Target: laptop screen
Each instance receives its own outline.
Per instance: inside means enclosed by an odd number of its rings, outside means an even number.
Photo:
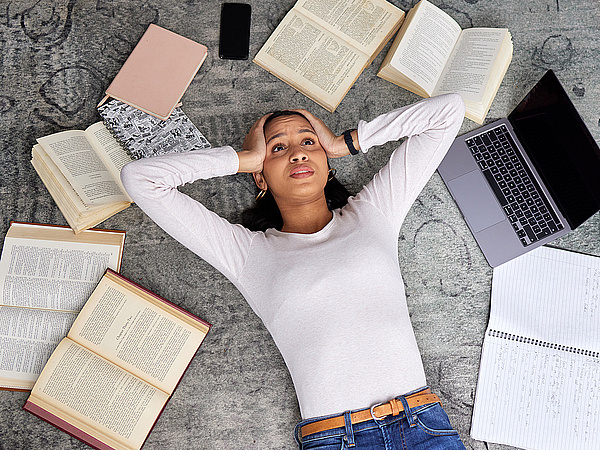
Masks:
[[[520,141],[561,211],[573,230],[600,209],[600,150],[554,73],[550,69],[508,117]]]

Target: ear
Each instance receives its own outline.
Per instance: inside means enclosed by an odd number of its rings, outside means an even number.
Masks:
[[[254,172],[256,173],[252,173],[252,175],[256,184],[259,189],[263,190],[267,190],[268,188],[267,184],[262,173],[263,172]]]

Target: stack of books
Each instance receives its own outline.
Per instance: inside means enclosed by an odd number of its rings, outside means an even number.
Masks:
[[[132,202],[120,181],[120,168],[134,159],[174,152],[182,152],[210,147],[210,143],[179,107],[182,96],[207,56],[207,50],[205,46],[156,25],[151,24],[107,89],[106,95],[97,108],[104,121],[93,124],[85,130],[68,130],[37,139],[32,151],[32,164],[70,226],[77,233],[96,225],[129,206]]]

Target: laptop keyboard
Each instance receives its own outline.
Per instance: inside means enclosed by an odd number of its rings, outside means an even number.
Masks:
[[[498,199],[506,215],[523,246],[527,246],[562,229],[563,226],[539,185],[525,162],[512,137],[508,132],[506,125],[502,125],[470,138],[465,141],[472,154]]]

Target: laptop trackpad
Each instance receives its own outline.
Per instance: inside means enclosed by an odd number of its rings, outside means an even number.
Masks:
[[[501,208],[499,203],[484,177],[477,169],[448,182],[448,186],[473,232],[480,231],[506,219],[505,215]]]

